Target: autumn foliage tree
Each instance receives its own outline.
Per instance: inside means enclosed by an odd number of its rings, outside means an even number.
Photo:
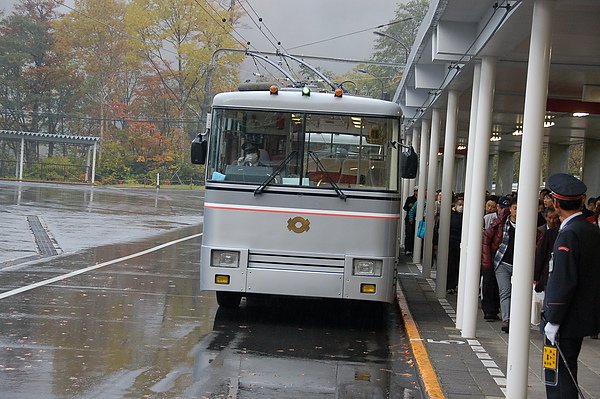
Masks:
[[[111,181],[119,179],[152,180],[156,173],[171,175],[178,171],[184,161],[183,157],[189,153],[189,140],[182,129],[174,129],[162,130],[157,121],[144,120],[132,114],[127,104],[120,102],[112,102],[110,111],[114,116],[113,127],[107,131],[105,154],[99,172],[106,180]]]
[[[52,25],[59,16],[57,9],[62,2],[51,0],[21,0],[10,15],[0,20],[0,105],[3,111],[0,120],[3,129],[56,133],[64,132],[65,126],[60,114],[63,110],[78,107],[80,93],[79,88],[80,81],[75,72],[54,52],[55,32]],[[38,160],[39,150],[37,143],[27,143],[25,154],[27,161]],[[16,154],[17,149],[15,143],[3,142],[0,150],[5,155],[8,146]],[[52,155],[53,149],[51,144],[48,152]]]
[[[121,0],[76,0],[72,12],[66,14],[55,23],[56,51],[64,59],[84,77],[85,81],[84,87],[87,100],[86,114],[99,117],[99,137],[103,138],[106,125],[107,112],[112,101],[121,101],[127,104],[134,98],[137,82],[144,73],[143,64],[140,56],[130,44],[129,38],[125,32],[126,28],[125,23],[126,3]]]
[[[224,9],[218,1],[204,0],[132,0],[127,10],[126,19],[128,30],[132,38],[132,44],[138,48],[155,74],[162,87],[161,95],[168,100],[171,112],[181,120],[187,117],[201,119],[200,107],[206,94],[205,84],[211,58],[214,51],[222,47],[232,47],[237,44],[230,35],[232,31],[232,24],[238,17],[237,11]],[[221,61],[220,68],[214,73],[220,78],[213,80],[221,82],[220,88],[232,88],[237,82],[237,67],[243,57],[236,53]],[[163,104],[162,110],[166,111]]]
[[[225,47],[244,47],[230,35],[240,14],[235,7],[227,9],[218,0],[76,0],[68,2],[61,0],[18,0],[15,11],[6,17],[0,16],[0,129],[96,136],[101,137],[98,172],[103,177],[139,177],[159,171],[167,173],[183,170],[192,174],[193,169],[188,167],[189,139],[198,133],[207,97],[207,75],[212,74],[213,92],[236,88],[238,67],[244,56],[239,53],[224,54],[214,65],[210,62],[215,50]],[[16,160],[18,145],[4,141],[0,145],[0,158],[12,152],[12,158]],[[71,156],[64,147],[62,156]]]

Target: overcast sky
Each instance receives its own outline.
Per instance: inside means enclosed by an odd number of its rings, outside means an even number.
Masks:
[[[260,25],[249,4],[263,20],[263,31],[270,36],[267,27],[291,54],[314,55],[340,58],[367,59],[372,52],[374,42],[376,37],[371,30],[318,44],[298,48],[294,47],[377,26],[391,21],[398,4],[407,0],[243,0],[245,8]],[[246,40],[250,41],[253,48],[264,51],[276,51],[249,18],[245,16],[237,30]],[[349,70],[355,65],[343,63],[325,63],[321,61],[306,60],[314,66],[321,66],[339,73]],[[251,60],[243,64],[241,74],[244,78],[257,70]],[[0,0],[0,8],[10,12],[17,0]],[[292,66],[294,61],[289,61]]]
[[[263,22],[274,34],[290,54],[314,55],[340,58],[367,59],[372,52],[376,37],[371,30],[365,32],[309,46],[298,48],[294,47],[377,26],[391,21],[398,4],[405,0],[248,0],[257,14],[263,18]],[[238,31],[259,50],[274,51],[273,47],[261,33],[249,18],[244,18]],[[336,72],[342,72],[350,69],[355,65],[343,63],[324,63],[320,61],[306,60],[313,66],[323,66]],[[246,63],[244,67],[256,71],[253,63]],[[244,4],[249,13],[257,20],[251,9],[247,6],[245,0]]]

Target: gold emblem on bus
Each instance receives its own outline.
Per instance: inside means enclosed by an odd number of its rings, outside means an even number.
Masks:
[[[310,228],[310,221],[300,216],[297,216],[292,218],[288,219],[287,223],[287,227],[289,231],[292,231],[299,234],[308,231]]]

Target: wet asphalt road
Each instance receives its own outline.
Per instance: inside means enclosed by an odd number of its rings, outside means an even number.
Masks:
[[[383,318],[374,307],[339,302],[262,297],[244,301],[238,312],[219,309],[213,293],[198,291],[198,260],[202,228],[202,191],[123,189],[0,182],[0,378],[0,398],[418,398],[422,396],[397,310],[392,306],[383,307]],[[46,237],[58,255],[40,250],[39,246]],[[43,231],[32,232],[31,227],[37,218]],[[40,285],[23,292],[14,291],[36,284]],[[41,285],[49,278],[57,278],[52,283]],[[83,271],[68,278],[64,274]]]

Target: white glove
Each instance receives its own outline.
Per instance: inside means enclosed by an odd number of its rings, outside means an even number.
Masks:
[[[545,335],[552,345],[555,345],[556,338],[560,325],[551,323],[547,323],[544,329]]]

